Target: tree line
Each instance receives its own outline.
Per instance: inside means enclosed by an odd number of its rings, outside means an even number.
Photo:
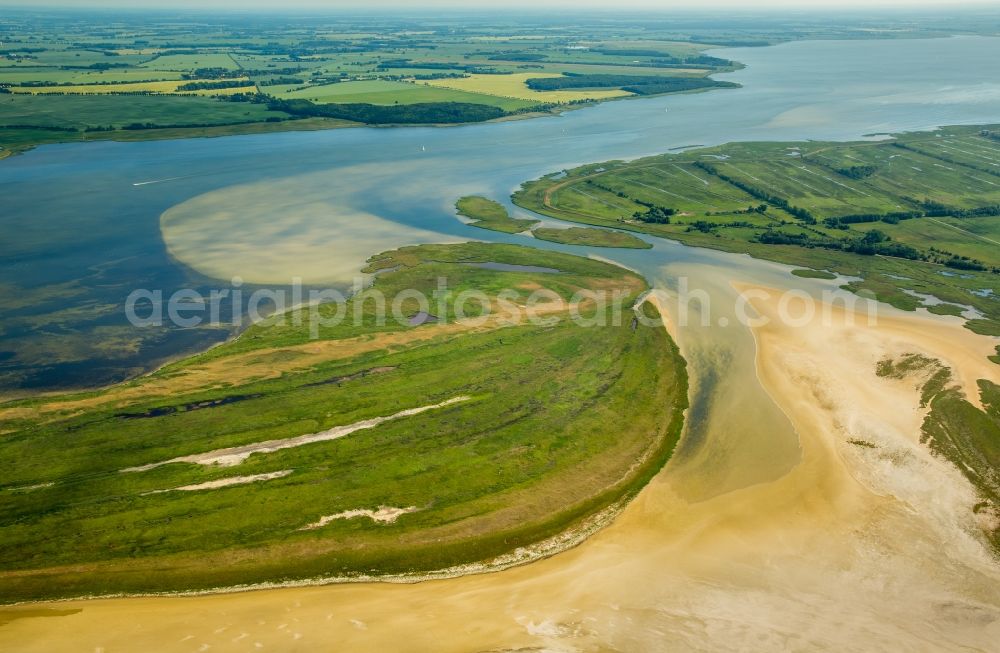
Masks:
[[[435,124],[481,122],[502,117],[509,114],[497,107],[482,104],[451,102],[425,103],[393,105],[377,105],[362,103],[334,104],[315,104],[307,100],[295,99],[291,100],[271,99],[267,103],[269,109],[284,112],[294,116],[333,118],[368,124]]]
[[[705,78],[672,78],[655,75],[580,74],[576,73],[566,73],[563,77],[534,78],[526,80],[526,84],[530,89],[538,91],[553,91],[580,88],[618,88],[639,95],[650,95],[713,88],[729,88],[739,86],[731,82],[723,82]]]
[[[706,172],[742,190],[755,198],[782,209],[786,212],[807,224],[816,224],[817,220],[809,210],[792,205],[784,198],[737,179],[731,177],[721,172],[713,165],[697,160],[694,165]]]

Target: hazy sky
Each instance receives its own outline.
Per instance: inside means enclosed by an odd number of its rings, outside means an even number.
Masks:
[[[1000,0],[963,0],[959,2],[944,0],[612,0],[489,0],[482,2],[463,0],[423,0],[416,2],[400,0],[152,0],[145,2],[134,0],[0,0],[0,6],[57,6],[77,8],[104,7],[121,7],[136,8],[142,6],[172,8],[266,9],[277,10],[296,8],[321,9],[437,8],[480,9],[520,7],[564,9],[573,8],[620,10],[624,8],[645,9],[670,9],[731,8],[736,7],[749,9],[774,8],[802,10],[812,8],[834,8],[847,9],[891,7],[899,8],[953,7],[957,5],[984,6],[992,5],[1000,8]]]

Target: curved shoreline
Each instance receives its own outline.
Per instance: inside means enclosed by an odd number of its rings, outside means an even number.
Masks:
[[[261,122],[212,125],[197,128],[168,126],[131,131],[122,129],[105,132],[82,132],[83,138],[45,141],[18,145],[0,150],[0,161],[18,156],[47,145],[79,144],[108,141],[126,143],[257,135],[288,132],[319,131],[363,128],[380,129],[433,128],[456,128],[475,125],[496,124],[543,118],[557,117],[567,112],[589,108],[608,102],[623,100],[632,100],[724,90],[730,87],[721,86],[643,96],[627,95],[554,105],[550,108],[508,114],[488,120],[473,122],[433,123],[394,123],[374,124],[355,122],[334,118],[309,117],[288,119],[273,123]],[[729,73],[746,68],[741,64],[735,69],[716,72]]]
[[[373,583],[410,584],[494,573],[540,561],[577,547],[611,524],[662,469],[672,455],[685,424],[686,402],[677,409],[660,446],[646,451],[643,457],[632,465],[633,477],[626,476],[618,484],[622,486],[617,492],[613,486],[605,492],[616,492],[620,496],[604,508],[578,518],[571,527],[548,537],[484,561],[460,564],[436,570],[399,574],[364,574],[307,578],[296,580],[252,583],[203,589],[159,592],[127,592],[104,594],[91,594],[33,601],[18,601],[10,603],[0,603],[0,615],[6,608],[60,603],[114,599],[188,597],[224,595],[278,589]],[[687,388],[687,376],[683,358],[676,354],[681,363],[677,371],[683,388]],[[670,331],[669,317],[661,313],[671,347],[677,352],[677,348]],[[654,297],[647,300],[658,308],[659,304]]]
[[[579,525],[554,536],[484,562],[464,564],[433,571],[404,574],[337,576],[311,578],[296,580],[255,583],[197,590],[185,590],[169,592],[144,592],[82,595],[80,596],[0,604],[0,615],[9,608],[115,599],[170,598],[215,596],[280,589],[316,587],[340,585],[382,583],[387,584],[412,584],[499,572],[549,558],[578,546],[592,536],[612,523],[628,504],[628,500],[611,505],[587,518]]]
[[[745,642],[747,636],[765,637],[781,649],[797,642],[807,649],[862,648],[892,643],[926,651],[961,646],[985,650],[997,631],[1000,603],[991,597],[990,579],[1000,578],[1000,570],[977,552],[978,545],[964,536],[941,549],[951,519],[965,521],[949,508],[969,500],[958,474],[917,451],[918,392],[907,383],[879,380],[870,364],[887,348],[903,351],[919,344],[951,359],[982,349],[986,340],[942,319],[895,314],[857,339],[839,321],[825,329],[763,329],[754,333],[757,369],[765,386],[793,419],[806,457],[791,470],[775,479],[702,500],[681,500],[674,488],[699,471],[676,460],[630,504],[605,511],[583,541],[563,547],[564,555],[538,556],[533,565],[475,570],[456,577],[437,575],[390,579],[352,579],[330,586],[245,587],[227,595],[176,596],[30,603],[0,611],[15,620],[3,630],[26,651],[76,651],[81,643],[130,649],[156,640],[161,650],[190,650],[191,644],[211,643],[213,650],[239,650],[241,631],[261,642],[280,642],[287,623],[312,647],[337,642],[357,651],[380,650],[404,636],[415,649],[451,653],[500,647],[592,650],[674,644],[697,651],[706,645]],[[896,461],[920,473],[934,472],[931,493],[921,492],[921,485],[894,485],[895,475],[879,474],[878,458],[842,440],[851,430],[884,423],[884,447],[912,451],[917,457]],[[822,376],[837,377],[846,369],[863,376],[842,395],[817,403],[810,394],[825,387]],[[107,625],[117,619],[135,620],[142,629],[107,640]],[[49,604],[62,627],[43,636],[45,611],[29,608]],[[838,356],[828,344],[831,338],[855,342],[852,357]],[[889,415],[879,406],[890,398],[907,406]],[[808,644],[794,638],[806,626],[811,634]],[[774,301],[754,304],[765,313],[774,311]],[[944,499],[943,510],[933,507],[934,496]],[[551,601],[555,588],[563,588],[558,602]],[[575,628],[576,623],[595,623],[592,629]],[[659,600],[661,608],[651,609],[647,600]]]
[[[661,397],[671,408],[670,419],[636,434],[646,443],[615,466],[615,472],[583,494],[572,493],[574,503],[555,505],[523,524],[477,535],[456,543],[466,547],[440,558],[441,562],[457,561],[450,566],[413,572],[374,574],[364,573],[365,567],[358,567],[359,573],[317,576],[299,571],[296,580],[274,581],[266,579],[283,577],[280,573],[248,573],[216,576],[238,580],[240,576],[258,581],[210,586],[212,575],[204,575],[204,582],[162,582],[145,585],[155,587],[193,587],[198,589],[74,594],[72,588],[61,598],[10,602],[6,605],[40,604],[52,600],[67,601],[122,597],[193,596],[233,593],[281,587],[296,587],[371,582],[410,583],[498,571],[540,560],[574,547],[613,521],[623,508],[660,470],[672,454],[681,434],[687,398],[687,375],[685,362],[666,330],[654,329],[654,333],[642,341],[665,346],[663,352],[654,356],[664,373],[654,385],[664,389]],[[383,418],[369,419],[305,436],[263,442],[156,462],[118,471],[145,471],[169,462],[222,463],[224,467],[232,458],[241,460],[253,452],[290,448],[301,443],[332,439],[347,431],[365,427],[377,421],[413,414],[465,400],[463,395],[435,405],[405,410]],[[69,578],[80,571],[70,564],[45,570],[12,570],[0,573],[18,587],[49,572]],[[616,266],[633,287],[640,289],[649,287],[642,278]],[[100,566],[82,573],[100,573]],[[615,326],[628,336],[626,325]],[[658,322],[669,323],[662,313]],[[485,553],[496,557],[475,558]],[[289,567],[293,579],[297,568]],[[323,567],[313,565],[313,573]],[[48,592],[34,592],[43,597]]]

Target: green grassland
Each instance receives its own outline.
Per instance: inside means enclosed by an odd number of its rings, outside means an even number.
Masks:
[[[83,131],[89,128],[104,127],[122,128],[135,123],[152,123],[167,126],[193,124],[215,125],[220,124],[263,122],[271,118],[288,118],[286,114],[269,110],[264,104],[225,102],[206,97],[188,96],[135,95],[130,96],[68,95],[48,97],[40,95],[2,94],[0,98],[0,125],[36,125],[40,128],[71,128]]]
[[[521,233],[539,222],[535,220],[519,219],[512,218],[505,208],[497,202],[478,196],[466,196],[456,201],[456,209],[459,214],[471,219],[470,225],[482,228],[505,233]]]
[[[996,217],[971,217],[959,218],[944,216],[936,218],[903,221],[895,225],[889,224],[879,225],[883,230],[895,240],[917,247],[931,243],[936,247],[963,256],[982,261],[995,260],[1000,249],[1000,220]]]
[[[942,314],[956,314],[969,307],[982,314],[965,325],[978,333],[1000,335],[1000,170],[991,169],[991,161],[1000,159],[1000,142],[993,127],[948,127],[935,132],[903,134],[887,140],[850,143],[738,143],[640,159],[588,165],[528,182],[514,195],[514,203],[539,213],[570,221],[644,232],[699,246],[744,253],[808,269],[862,278],[845,286],[909,311],[924,306]],[[928,304],[914,293],[932,295],[948,306]]]
[[[266,88],[269,93],[281,99],[304,99],[316,103],[367,103],[379,105],[456,102],[486,104],[510,111],[534,107],[537,103],[511,98],[466,92],[450,89],[397,81],[374,80],[331,83],[318,86],[282,86]]]
[[[5,404],[0,416],[0,457],[6,470],[0,488],[0,602],[122,592],[173,591],[340,575],[419,572],[488,559],[572,528],[591,515],[634,494],[666,462],[678,438],[687,396],[684,363],[662,327],[634,326],[627,304],[622,323],[588,328],[553,308],[544,324],[489,321],[479,325],[456,323],[456,299],[463,291],[480,290],[492,302],[503,288],[518,291],[518,304],[540,285],[565,300],[581,289],[621,289],[633,300],[646,288],[641,277],[603,262],[516,246],[469,244],[408,247],[372,258],[369,270],[378,274],[374,289],[391,297],[402,288],[432,292],[445,277],[451,294],[432,311],[443,321],[415,326],[377,320],[371,291],[355,297],[347,310],[360,306],[361,322],[317,327],[318,341],[309,337],[315,316],[306,309],[286,316],[285,324],[257,324],[232,342],[168,366],[152,375],[101,391],[45,397]],[[457,403],[390,421],[335,440],[255,454],[234,468],[174,463],[131,473],[122,470],[216,449],[297,436],[465,397]],[[415,509],[389,524],[363,517],[336,519],[313,531],[301,529],[327,515],[382,506]],[[222,488],[160,492],[227,478],[281,473],[285,476]],[[420,307],[411,297],[401,305],[407,316]],[[318,315],[328,319],[337,307],[324,304]],[[639,310],[656,319],[655,310],[646,303]]]
[[[78,85],[149,81],[174,80],[182,79],[182,73],[178,71],[151,70],[147,69],[73,70],[42,68],[0,67],[0,84],[9,84],[13,87],[35,82],[50,84],[74,84]]]
[[[647,249],[653,246],[641,239],[626,233],[586,227],[573,227],[571,228],[538,228],[533,230],[534,237],[538,239],[565,244],[599,247],[642,249]]]
[[[802,278],[806,278],[830,280],[835,279],[836,275],[826,271],[809,269],[796,269],[791,271],[792,275]]]
[[[29,149],[37,144],[97,140],[139,140],[230,135],[294,129],[316,129],[340,127],[353,124],[341,120],[318,118],[297,119],[283,112],[271,110],[264,104],[222,101],[210,97],[170,95],[52,95],[0,94],[0,157]]]
[[[237,71],[242,67],[227,53],[207,51],[202,53],[192,54],[166,54],[158,55],[140,64],[141,67],[159,70],[174,71],[189,71],[200,68],[219,68]]]

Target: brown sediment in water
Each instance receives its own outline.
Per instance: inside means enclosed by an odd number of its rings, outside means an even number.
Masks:
[[[800,458],[789,470],[769,480],[693,500],[684,488],[725,472],[679,456],[611,524],[579,546],[538,562],[496,573],[411,584],[338,585],[183,598],[108,599],[57,604],[81,612],[52,619],[20,618],[0,628],[0,645],[26,653],[89,650],[228,651],[266,649],[458,652],[519,649],[565,651],[650,650],[991,650],[1000,634],[1000,567],[980,539],[970,510],[975,495],[959,471],[918,444],[922,410],[914,383],[875,375],[877,361],[912,351],[944,361],[965,387],[977,374],[1000,382],[1000,368],[984,360],[995,344],[948,321],[891,312],[869,327],[861,315],[851,327],[847,309],[831,308],[828,319],[793,328],[775,320],[753,330],[757,377],[799,434]],[[760,315],[776,317],[779,294],[750,302]],[[738,440],[740,433],[714,433],[706,447]]]

